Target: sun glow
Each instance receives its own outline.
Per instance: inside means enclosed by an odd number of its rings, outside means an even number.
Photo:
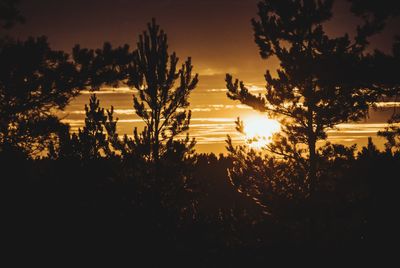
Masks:
[[[273,134],[279,132],[281,128],[279,123],[275,120],[270,119],[265,116],[259,115],[248,117],[243,119],[243,123],[246,143],[253,149],[259,149],[271,142]]]

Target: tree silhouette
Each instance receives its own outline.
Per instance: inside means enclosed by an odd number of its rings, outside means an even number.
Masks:
[[[133,99],[136,114],[146,123],[143,132],[135,128],[133,138],[126,137],[121,141],[115,138],[114,143],[123,156],[135,154],[149,160],[157,160],[162,156],[174,151],[182,155],[192,151],[195,144],[194,139],[190,139],[188,135],[183,139],[179,140],[176,138],[189,129],[191,112],[185,109],[189,106],[188,98],[191,91],[195,89],[198,81],[198,75],[192,75],[191,57],[187,59],[183,65],[178,69],[178,58],[175,53],[169,54],[166,34],[154,20],[148,24],[148,29],[140,35],[136,50],[130,53],[128,44],[114,49],[109,43],[105,43],[102,49],[93,50],[89,49],[83,49],[78,45],[73,48],[73,57],[76,64],[81,87],[97,90],[102,85],[107,84],[115,87],[124,84],[138,91]]]
[[[366,38],[374,32],[360,31],[352,42],[347,34],[341,37],[331,38],[324,32],[323,23],[330,20],[333,1],[316,1],[312,0],[296,1],[286,0],[282,1],[274,0],[266,0],[259,3],[259,20],[253,19],[252,23],[256,42],[260,50],[260,54],[264,60],[274,56],[281,62],[276,77],[268,70],[265,76],[267,92],[265,96],[251,94],[242,81],[233,81],[232,75],[227,75],[226,79],[229,98],[239,101],[280,121],[282,125],[282,133],[276,137],[276,142],[267,146],[267,150],[285,158],[296,161],[301,158],[306,157],[307,182],[309,186],[309,195],[313,194],[317,181],[317,166],[319,156],[316,149],[316,142],[327,138],[326,130],[334,127],[338,124],[350,121],[356,121],[366,116],[369,107],[375,100],[379,94],[379,90],[363,78],[364,59],[363,54],[367,45]]]
[[[185,110],[189,104],[188,99],[190,92],[195,89],[198,81],[198,75],[192,75],[192,71],[191,58],[187,59],[180,69],[177,69],[178,59],[175,53],[169,54],[167,40],[167,35],[159,28],[154,19],[148,25],[148,30],[143,32],[140,36],[136,51],[134,51],[133,65],[128,75],[128,85],[133,87],[139,92],[133,97],[135,111],[137,115],[142,118],[146,125],[145,129],[139,134],[135,127],[134,139],[130,141],[130,147],[135,148],[144,147],[148,147],[147,152],[143,151],[152,160],[156,161],[176,144],[176,137],[189,129],[189,125],[192,112]],[[186,139],[177,143],[185,144],[186,151],[190,151],[194,145],[194,140],[189,140],[188,133]]]
[[[124,46],[113,48],[110,43],[106,42],[101,49],[92,50],[94,49],[81,48],[80,45],[76,45],[73,49],[72,55],[77,71],[77,75],[81,88],[87,88],[90,90],[99,90],[103,85],[107,85],[117,87],[122,84],[127,78],[128,73],[133,63],[133,54],[129,50],[129,46],[125,44]]]
[[[304,180],[306,173],[304,168],[302,158],[297,161],[291,161],[291,159],[284,161],[273,156],[259,152],[253,149],[249,151],[246,145],[234,146],[229,136],[227,149],[233,161],[233,167],[229,169],[229,177],[230,183],[236,187],[238,191],[253,199],[257,205],[262,208],[264,214],[278,218],[290,213],[289,205],[299,203],[295,201],[303,200],[308,195],[308,187]]]
[[[388,19],[400,15],[400,7],[396,1],[388,0],[383,0],[378,2],[373,0],[348,0],[351,4],[351,11],[356,15],[362,17],[365,21],[365,25],[359,28],[359,30],[368,28],[378,30],[378,31],[383,29]]]
[[[52,109],[63,109],[73,97],[80,93],[76,79],[76,70],[74,64],[70,62],[67,53],[51,50],[45,37],[38,38],[30,38],[25,41],[8,41],[2,44],[0,48],[0,97],[0,147],[19,147],[30,153],[34,152],[36,147],[43,149],[45,142],[51,133],[56,133],[60,125],[55,117],[51,115]]]
[[[82,129],[80,127],[77,133],[70,134],[70,129],[68,125],[64,125],[58,134],[58,142],[52,144],[49,157],[53,159],[78,159],[83,161],[99,159],[105,157],[111,157],[116,155],[116,148],[112,147],[119,141],[116,129],[118,118],[114,120],[113,114],[114,110],[113,106],[111,106],[110,111],[100,107],[100,102],[96,95],[97,94],[92,94],[89,100],[89,104],[84,106],[86,116],[84,120],[85,124]]]
[[[100,107],[100,102],[97,98],[95,94],[91,95],[89,105],[85,105],[85,111],[86,115],[85,120],[85,125],[82,130],[80,128],[78,133],[75,137],[80,145],[82,152],[82,159],[94,159],[99,158],[103,155],[110,155],[112,152],[109,146],[107,138],[105,131],[111,130],[115,134],[116,123],[113,119],[113,107],[105,113],[104,109]]]
[[[8,29],[15,25],[15,23],[19,23],[24,22],[24,19],[17,8],[17,4],[21,1],[17,0],[0,0],[0,27],[6,29]]]
[[[400,114],[396,112],[388,122],[388,126],[382,131],[378,131],[378,135],[383,137],[386,138],[387,142],[386,141],[385,146],[388,151],[392,151],[395,150],[400,151],[400,129],[399,125],[400,121]]]
[[[396,102],[400,94],[400,74],[399,70],[400,60],[400,36],[397,36],[392,50],[392,55],[386,55],[382,53],[375,52],[372,59],[379,63],[376,67],[373,74],[371,70],[371,77],[376,77],[377,83],[379,83],[386,88],[385,95],[388,97],[392,97]],[[378,135],[386,138],[387,142],[385,146],[388,151],[399,150],[400,148],[400,113],[397,106],[395,106],[391,117],[388,121],[388,126],[382,131],[378,132]]]

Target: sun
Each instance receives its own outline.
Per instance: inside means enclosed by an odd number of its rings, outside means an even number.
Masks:
[[[278,121],[270,119],[264,115],[256,115],[243,118],[243,122],[245,138],[246,142],[250,147],[255,149],[259,149],[270,143],[273,135],[281,130],[281,127]]]

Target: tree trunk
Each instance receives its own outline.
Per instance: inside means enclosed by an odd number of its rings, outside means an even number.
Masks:
[[[156,162],[158,162],[159,158],[159,149],[160,145],[159,136],[159,130],[160,118],[159,109],[156,109],[154,115],[155,113],[155,121],[154,132],[154,136],[153,155],[153,160]]]
[[[158,162],[159,158],[159,140],[158,135],[159,135],[157,131],[155,134],[156,135],[155,138],[153,148],[153,160],[156,162]]]
[[[314,123],[313,116],[313,109],[309,107],[307,123],[308,123],[308,142],[309,156],[308,177],[309,194],[309,198],[312,198],[313,195],[315,190],[316,176],[317,157],[316,152],[316,134],[314,130],[313,123]]]
[[[315,190],[316,178],[317,155],[316,154],[316,140],[313,133],[312,137],[309,137],[309,145],[308,143],[309,149],[309,155],[310,153],[309,160],[308,180],[309,186],[309,197],[312,198],[314,194]]]
[[[309,241],[308,240],[310,246],[314,244],[317,232],[316,230],[317,226],[316,221],[316,214],[314,203],[315,205],[315,197],[314,193],[315,193],[317,165],[316,142],[316,135],[314,131],[313,122],[313,113],[311,108],[308,113],[308,125],[309,129],[308,138],[309,160],[308,173],[308,184],[309,188],[308,197],[308,205],[309,227],[309,233],[308,237]]]

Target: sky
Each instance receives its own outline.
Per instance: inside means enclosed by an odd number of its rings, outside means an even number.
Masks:
[[[200,1],[170,0],[115,0],[111,1],[89,0],[51,1],[45,0],[26,0],[21,4],[22,12],[27,20],[26,25],[16,28],[17,36],[23,38],[29,35],[37,36],[42,34],[47,35],[53,48],[68,51],[77,43],[84,47],[94,48],[101,47],[104,41],[109,41],[115,46],[127,43],[132,46],[136,44],[138,35],[146,28],[146,24],[154,17],[168,35],[170,48],[175,51],[181,59],[191,56],[196,70],[203,75],[219,75],[223,77],[226,72],[236,73],[240,69],[245,78],[261,76],[260,81],[265,70],[265,63],[258,57],[258,51],[253,39],[250,21],[257,11],[257,0],[204,0]]]
[[[226,134],[234,135],[239,143],[241,138],[235,133],[233,122],[237,116],[251,116],[254,112],[227,98],[224,79],[226,73],[230,73],[244,81],[258,91],[262,93],[265,69],[275,70],[278,66],[276,60],[262,60],[259,55],[258,48],[253,40],[253,33],[250,20],[257,15],[257,0],[203,0],[199,1],[177,0],[114,0],[110,1],[92,0],[21,0],[20,10],[26,19],[26,24],[12,28],[12,35],[22,39],[31,36],[46,35],[53,49],[58,49],[70,52],[75,44],[90,48],[99,48],[106,40],[117,46],[127,43],[134,47],[140,34],[146,27],[146,23],[154,17],[168,35],[170,52],[175,51],[181,60],[191,56],[195,72],[200,74],[200,82],[190,98],[193,115],[191,134],[199,140],[197,148],[199,152],[224,152]],[[106,107],[113,105],[119,113],[121,134],[132,134],[132,127],[140,125],[132,110],[132,92],[123,90],[111,92],[104,90],[99,95],[102,102]],[[378,125],[382,128],[390,111],[371,111],[371,118],[363,123],[363,128],[359,131],[351,129],[347,132],[343,131],[332,139],[341,142],[365,144],[368,136],[375,136]],[[340,0],[334,5],[334,18],[326,27],[327,32],[333,35],[340,35],[346,32],[352,33],[359,21],[350,15],[346,1]],[[75,100],[60,115],[75,127],[81,126],[83,121],[83,105],[88,102],[89,95],[84,94]],[[390,50],[391,41],[399,21],[390,22],[386,31],[373,39],[371,49],[376,47],[386,51]]]

